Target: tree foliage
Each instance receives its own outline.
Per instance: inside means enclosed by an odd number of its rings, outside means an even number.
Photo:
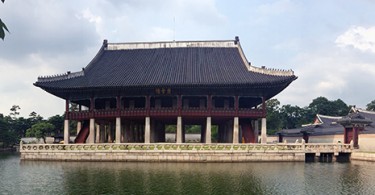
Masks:
[[[23,137],[34,135],[34,133],[27,133],[27,130],[32,128],[32,126],[41,123],[48,123],[52,124],[54,128],[50,129],[46,132],[46,135],[52,135],[57,134],[61,132],[63,128],[64,116],[57,115],[49,118],[48,120],[42,119],[44,118],[35,112],[35,111],[30,113],[28,118],[22,117],[18,117],[20,113],[20,106],[16,105],[13,105],[10,110],[10,113],[7,117],[0,113],[0,147],[9,147],[15,144],[19,143],[20,139]]]
[[[340,99],[339,99],[332,101],[331,101],[324,97],[319,97],[315,99],[310,103],[309,107],[314,114],[319,114],[331,116],[342,116],[347,115],[350,109],[350,107]]]
[[[32,126],[30,129],[27,129],[26,134],[26,136],[31,137],[35,137],[38,139],[42,138],[45,144],[46,142],[46,137],[50,132],[54,130],[55,127],[51,123],[43,121],[33,125]]]
[[[1,19],[0,17],[0,37],[3,41],[5,37],[5,31],[9,32],[9,31],[6,25]],[[3,4],[5,1],[5,0],[1,0]]]
[[[350,107],[344,102],[340,99],[335,100],[331,101],[324,97],[318,97],[313,99],[309,106],[302,108],[298,106],[293,106],[289,104],[280,106],[280,102],[276,99],[271,99],[267,101],[267,130],[269,134],[273,134],[277,131],[283,129],[291,129],[301,127],[301,125],[311,123],[317,114],[332,116],[344,116],[348,114]],[[374,102],[374,108],[375,106],[375,100]]]
[[[58,115],[54,115],[56,116],[51,116],[53,117],[48,118],[48,122],[52,124],[55,127],[51,133],[51,135],[57,135],[62,133],[63,132],[64,124],[64,116]],[[74,132],[74,129],[70,129],[73,130]]]
[[[372,100],[371,102],[366,105],[366,110],[371,111],[375,111],[375,100]]]
[[[271,99],[266,102],[267,121],[267,128],[268,134],[274,134],[274,133],[282,128],[282,123],[280,109],[280,102],[276,99]]]

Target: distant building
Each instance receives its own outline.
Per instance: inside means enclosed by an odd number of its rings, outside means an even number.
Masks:
[[[131,142],[146,143],[165,141],[165,125],[176,125],[176,143],[184,143],[184,126],[193,124],[201,126],[201,139],[203,143],[211,143],[211,125],[218,125],[218,142],[227,143],[253,143],[258,142],[258,129],[262,132],[262,142],[266,142],[266,109],[265,101],[273,97],[284,89],[297,78],[292,71],[278,70],[252,66],[247,60],[241,47],[238,37],[234,40],[214,41],[195,41],[128,43],[109,43],[105,40],[100,50],[88,65],[79,72],[68,72],[62,75],[39,77],[35,85],[56,96],[66,100],[65,111],[64,143],[68,143],[69,135],[69,120],[78,121],[78,133],[75,143]],[[71,103],[78,105],[76,110],[69,109]]]
[[[353,107],[350,111],[347,116],[328,116],[317,114],[312,124],[308,124],[304,125],[300,128],[290,129],[284,129],[278,132],[277,133],[279,137],[279,143],[287,139],[291,140],[301,138],[305,140],[305,142],[321,143],[334,142],[338,142],[349,143],[353,141],[355,145],[361,145],[360,141],[358,136],[361,134],[366,135],[375,135],[375,112]],[[371,124],[356,127],[351,124],[349,124],[344,127],[340,121],[345,120],[352,122],[357,122],[354,120],[366,120]]]

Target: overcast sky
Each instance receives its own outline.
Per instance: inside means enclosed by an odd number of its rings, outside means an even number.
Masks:
[[[69,71],[78,71],[85,67],[98,51],[104,39],[113,42],[192,40],[227,40],[239,36],[242,47],[248,60],[255,66],[262,66],[281,69],[293,69],[298,78],[285,90],[275,97],[283,103],[305,107],[316,97],[323,96],[331,100],[341,99],[348,104],[363,107],[375,98],[375,0],[335,0],[323,1],[309,0],[303,1],[295,0],[266,0],[262,1],[248,0],[229,1],[225,0],[115,0],[111,1],[97,0],[34,0],[30,1],[6,0],[4,4],[0,4],[0,17],[8,26],[11,34],[6,34],[5,42],[0,40],[0,112],[8,116],[11,105],[20,105],[21,115],[27,117],[33,110],[46,118],[64,112],[64,101],[32,85],[38,76],[59,74]]]

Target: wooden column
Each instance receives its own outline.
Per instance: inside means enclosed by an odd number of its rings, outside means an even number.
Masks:
[[[92,96],[90,99],[90,106],[89,110],[92,111],[94,111],[95,107],[95,100]]]
[[[235,115],[238,116],[239,112],[238,114],[239,110],[239,98],[237,94],[235,97],[235,103],[234,101],[235,106],[234,104],[235,108]]]
[[[181,95],[178,95],[177,102],[178,116],[181,116],[182,106],[182,99]]]

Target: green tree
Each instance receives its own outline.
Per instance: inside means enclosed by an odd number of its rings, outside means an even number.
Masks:
[[[371,102],[366,105],[366,110],[371,111],[375,111],[375,100],[372,100]]]
[[[10,115],[12,119],[18,118],[16,117],[20,114],[19,110],[21,109],[19,105],[13,105],[10,110],[10,112],[11,110]]]
[[[312,101],[308,107],[314,115],[319,114],[331,116],[342,116],[347,115],[350,109],[350,107],[344,102],[340,99],[339,99],[332,101],[331,101],[324,97],[318,97]]]
[[[3,21],[1,19],[0,17],[0,37],[3,41],[5,37],[5,29],[8,33],[9,31],[7,27]],[[3,4],[5,1],[5,0],[1,0]]]
[[[267,122],[267,133],[270,134],[274,134],[274,133],[282,128],[282,122],[280,112],[280,102],[276,99],[271,99],[266,102]]]
[[[314,98],[316,99],[312,100],[312,104],[311,102],[308,107],[310,108],[312,113],[316,114],[329,115],[331,109],[330,106],[329,100],[327,98],[320,96],[322,97]]]
[[[13,119],[9,121],[10,129],[16,134],[18,138],[24,137],[26,133],[26,130],[32,126],[30,120],[23,117],[18,117],[20,118]]]
[[[51,132],[55,127],[51,123],[45,122],[39,122],[39,123],[32,125],[32,127],[26,131],[26,136],[31,137],[35,137],[39,140],[41,138],[42,138],[44,143],[46,143],[46,138],[47,134]]]
[[[47,121],[53,125],[54,125],[55,128],[54,129],[51,133],[54,133],[52,134],[56,135],[60,134],[63,130],[64,126],[63,128],[64,122],[64,116],[58,115],[57,115],[50,117]]]
[[[282,128],[284,129],[288,129],[297,128],[301,126],[303,124],[309,123],[312,120],[310,116],[310,110],[307,108],[301,108],[298,106],[292,106],[289,104],[287,105],[283,105],[280,110],[281,119],[283,124],[282,123]]]
[[[10,121],[10,117],[6,116],[5,118],[3,114],[0,114],[0,146],[4,147],[8,147],[12,145],[17,143],[18,141],[19,140],[17,135],[16,132],[12,131],[11,129],[8,121]]]
[[[43,117],[38,114],[37,113],[33,111],[33,113],[32,111],[29,115],[29,121],[30,121],[32,125],[37,123],[43,121]]]
[[[333,109],[332,115],[337,116],[344,116],[348,114],[350,109],[350,108],[345,102],[340,99],[338,99],[333,101],[332,100],[333,107],[332,105]]]

